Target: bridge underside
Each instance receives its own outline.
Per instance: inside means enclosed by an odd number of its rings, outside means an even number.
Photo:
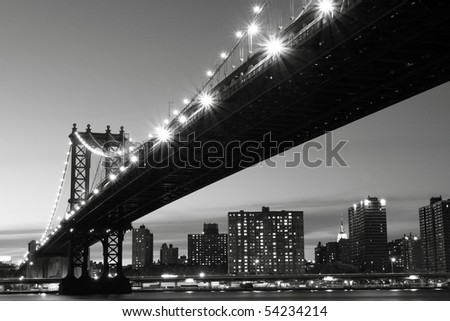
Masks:
[[[213,140],[219,141],[224,145],[232,141],[261,141],[265,134],[270,133],[273,141],[292,141],[294,145],[298,145],[439,85],[450,80],[450,26],[449,3],[442,1],[394,1],[363,1],[344,14],[325,24],[321,30],[293,46],[288,52],[262,72],[254,74],[250,81],[245,81],[246,75],[233,77],[239,86],[223,83],[215,89],[221,92],[219,103],[211,109],[199,114],[197,119],[179,130],[183,138],[194,132],[198,141],[205,142]],[[149,168],[134,168],[106,188],[77,213],[74,220],[69,222],[40,249],[40,254],[67,253],[71,228],[81,231],[122,228],[137,219],[189,194],[243,169],[238,164],[244,155],[234,155],[231,167],[207,168],[178,168],[173,165],[163,169]],[[270,153],[259,151],[259,158],[246,166],[253,165],[280,152]],[[194,148],[193,142],[174,142],[173,146]],[[250,72],[251,59],[245,67]]]

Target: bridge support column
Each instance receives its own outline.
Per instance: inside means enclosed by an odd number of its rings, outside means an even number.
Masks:
[[[59,290],[60,294],[78,294],[76,295],[98,293],[98,283],[89,276],[88,266],[89,260],[89,246],[92,236],[87,232],[80,232],[76,233],[72,233],[69,245],[68,272],[66,277],[62,280]]]
[[[122,262],[123,242],[125,230],[121,229],[117,229],[115,230],[108,230],[103,236],[101,241],[103,246],[103,261],[104,269],[100,281],[101,293],[131,293],[131,285],[128,279],[124,277],[123,273]]]

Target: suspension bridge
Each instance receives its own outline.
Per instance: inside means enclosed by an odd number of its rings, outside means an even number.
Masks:
[[[131,290],[130,283],[122,274],[122,246],[124,234],[135,220],[208,185],[293,147],[444,83],[450,79],[450,6],[449,1],[419,0],[323,0],[319,1],[290,1],[289,16],[283,21],[273,16],[274,3],[270,1],[254,7],[252,22],[236,34],[236,40],[228,52],[222,52],[217,65],[206,73],[206,80],[195,96],[184,100],[184,105],[162,124],[146,142],[134,143],[122,127],[116,134],[108,127],[105,132],[93,132],[89,125],[81,131],[74,123],[70,137],[70,146],[56,201],[48,224],[40,240],[25,256],[25,265],[33,264],[42,277],[48,277],[57,264],[67,275],[60,284],[60,293],[123,293]],[[236,142],[262,142],[268,133],[274,142],[292,142],[277,149],[253,148],[251,156],[243,151],[224,156],[221,162],[203,163],[207,157],[197,147],[216,142],[223,146]],[[89,247],[98,242],[103,246],[104,275],[98,280],[92,280],[88,274]],[[66,183],[71,188],[67,210],[57,219],[62,191]]]

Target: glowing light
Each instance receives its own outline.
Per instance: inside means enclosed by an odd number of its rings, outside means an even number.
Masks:
[[[228,55],[227,54],[226,52],[222,52],[220,55],[220,56],[222,59],[226,59]]]
[[[202,273],[199,273],[199,277],[204,278],[205,277],[205,273],[204,272],[200,272]]]
[[[175,110],[171,113],[174,113],[172,114],[176,116],[180,113],[179,112],[178,110]]]
[[[364,205],[366,206],[370,205],[370,200],[366,199],[365,201],[364,199]]]
[[[120,169],[121,172],[123,172],[127,169],[123,166],[121,166]]]
[[[268,54],[268,55],[272,56],[276,56],[281,54],[282,53],[286,50],[286,48],[281,40],[277,38],[272,38],[271,36],[271,39],[264,44],[264,48]]]
[[[257,34],[259,31],[259,27],[256,23],[252,23],[248,28],[248,33],[251,35]]]
[[[96,188],[94,191],[94,194],[98,194],[99,192],[98,188],[97,190]]]
[[[183,104],[187,105],[188,103],[189,105],[189,99],[185,98],[184,100],[183,98]]]
[[[156,130],[156,136],[159,141],[166,142],[170,140],[171,138],[171,133],[168,129],[160,127],[159,126]]]
[[[381,206],[386,206],[386,200],[385,199],[381,199],[380,202]]]
[[[214,71],[208,70],[206,74],[207,74],[208,78],[209,77],[213,76],[214,73],[212,72]]]
[[[207,108],[211,107],[214,101],[212,95],[206,92],[202,92],[204,93],[200,94],[199,99],[200,103],[202,107]]]
[[[153,134],[149,134],[148,137],[151,139],[154,137]]]
[[[332,13],[334,9],[333,4],[331,0],[321,0],[318,5],[319,6],[319,10],[324,14],[328,14]]]
[[[259,14],[260,13],[262,9],[259,5],[255,5],[253,8],[253,12],[256,14]]]
[[[161,277],[164,278],[174,278],[178,277],[178,275],[168,274],[162,274]]]
[[[165,125],[169,124],[169,120],[167,119],[165,119],[164,122],[164,124],[167,124]]]
[[[241,31],[237,31],[236,34],[235,34],[238,39],[242,38],[243,36],[243,32]]]
[[[110,174],[109,177],[110,180],[113,181],[118,177],[114,174]]]
[[[183,115],[181,115],[178,119],[181,124],[183,124],[187,122],[187,117]]]

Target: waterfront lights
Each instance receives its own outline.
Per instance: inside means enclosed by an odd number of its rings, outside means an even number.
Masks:
[[[205,108],[207,108],[211,107],[213,103],[213,99],[212,95],[206,92],[204,92],[200,94],[199,99],[200,105]]]
[[[156,136],[158,140],[158,141],[165,142],[169,141],[171,137],[171,133],[170,132],[167,128],[159,127],[156,130]]]
[[[271,37],[263,46],[268,55],[273,56],[277,56],[284,52],[286,49],[286,48],[283,43],[279,38]]]
[[[324,14],[330,14],[333,12],[334,8],[333,9],[333,4],[332,0],[321,0],[318,5],[320,11]]]
[[[259,26],[255,23],[251,23],[253,24],[250,24],[248,28],[248,32],[250,35],[254,35],[258,33],[259,31]]]

